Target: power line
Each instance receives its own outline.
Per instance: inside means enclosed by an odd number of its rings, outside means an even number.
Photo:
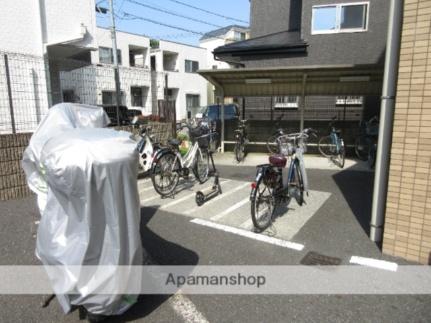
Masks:
[[[216,16],[230,20],[239,22],[249,24],[249,22],[235,18],[227,16],[210,11],[205,9],[201,8],[185,3],[181,1],[175,0],[167,0],[169,1],[197,10]]]
[[[125,1],[144,7],[171,15],[183,18],[200,23],[208,25],[215,27],[221,28],[224,26],[214,24],[209,22],[198,19],[184,15],[165,9],[161,8],[157,8],[153,6],[139,2],[132,0],[125,0]]]
[[[173,25],[167,24],[163,22],[158,21],[140,16],[139,16],[129,13],[122,11],[123,16],[122,17],[118,17],[119,19],[132,20],[140,20],[145,21],[162,26],[166,27],[183,31],[189,33],[191,33],[202,36],[206,34],[206,33],[181,27]],[[213,37],[216,38],[223,39],[225,38],[217,37]]]

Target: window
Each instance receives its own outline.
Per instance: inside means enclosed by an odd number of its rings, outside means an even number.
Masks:
[[[356,105],[361,106],[363,103],[363,97],[361,96],[337,96],[336,99],[336,105]]]
[[[246,34],[247,33],[243,32],[234,31],[234,40],[237,41],[241,41],[246,39]]]
[[[74,90],[63,90],[63,102],[70,102],[72,103],[76,102],[80,102],[75,94]]]
[[[367,30],[368,3],[353,3],[349,4],[339,4],[319,6],[313,6],[312,27],[312,34],[338,33],[343,32],[352,32],[365,31]]]
[[[186,94],[186,105],[187,109],[192,108],[200,107],[200,95]]]
[[[278,96],[274,98],[274,108],[279,109],[297,109],[298,107],[298,101],[299,101],[297,96]]]
[[[105,105],[116,105],[116,95],[115,91],[102,91],[102,104]],[[122,105],[124,101],[124,93],[122,90],[121,93],[120,104]]]
[[[107,64],[113,64],[113,57],[112,52],[113,54],[112,48],[103,47],[99,47],[99,59],[100,63]],[[119,49],[117,49],[117,53],[118,63],[120,66],[122,62],[121,57],[121,50]]]
[[[195,73],[199,68],[199,62],[195,61],[187,60],[185,60],[185,72],[190,73]]]
[[[141,87],[131,87],[131,102],[132,106],[137,107],[143,107],[143,92]]]

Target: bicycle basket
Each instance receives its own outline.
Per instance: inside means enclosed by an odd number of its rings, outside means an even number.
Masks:
[[[190,137],[193,141],[197,138],[202,136],[208,133],[209,131],[210,130],[206,127],[197,127],[189,130],[189,133]]]
[[[290,141],[285,138],[279,138],[278,146],[279,150],[279,153],[285,156],[289,156],[293,154],[293,145]]]
[[[197,140],[199,147],[205,149],[209,148],[210,142],[210,136],[205,135],[204,137],[198,137]]]

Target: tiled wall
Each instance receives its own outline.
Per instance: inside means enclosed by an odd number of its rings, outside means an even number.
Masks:
[[[396,103],[390,169],[383,247],[383,252],[425,264],[431,264],[431,112],[431,0],[404,0],[404,16]]]

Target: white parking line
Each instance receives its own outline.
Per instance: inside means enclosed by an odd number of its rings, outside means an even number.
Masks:
[[[191,193],[181,198],[175,200],[169,203],[165,204],[161,207],[158,209],[162,210],[174,205],[175,205],[184,201],[190,198],[195,196],[197,194],[194,192]]]
[[[283,240],[252,232],[224,225],[204,220],[200,219],[194,219],[190,222],[197,224],[227,232],[259,241],[283,247],[300,251],[304,249],[304,245],[288,241]]]
[[[210,218],[213,221],[217,221],[219,220],[230,213],[241,207],[249,202],[249,198],[247,198],[235,204],[224,211]]]
[[[233,193],[242,189],[250,184],[248,182],[246,183],[241,184],[243,185],[237,186],[237,187],[226,192],[222,192],[224,193],[220,195],[209,201],[205,203],[206,206],[215,202],[216,202],[232,193]],[[187,213],[192,213],[196,211],[201,209],[200,207],[196,207],[194,208]]]
[[[141,200],[141,205],[144,203],[154,200],[161,197],[160,196],[159,194],[158,194],[154,196],[143,200]]]
[[[379,260],[371,258],[367,258],[355,256],[352,256],[349,263],[356,264],[367,266],[381,269],[396,272],[398,268],[398,264],[395,263],[382,260]]]
[[[148,187],[144,189],[140,190],[139,189],[139,193],[140,193],[154,189],[154,187],[152,186],[150,187]]]
[[[192,323],[207,323],[209,322],[202,313],[198,311],[194,304],[193,304],[189,298],[180,293],[176,293],[176,294],[169,298],[169,302],[172,307],[177,314],[185,321],[183,322]]]

